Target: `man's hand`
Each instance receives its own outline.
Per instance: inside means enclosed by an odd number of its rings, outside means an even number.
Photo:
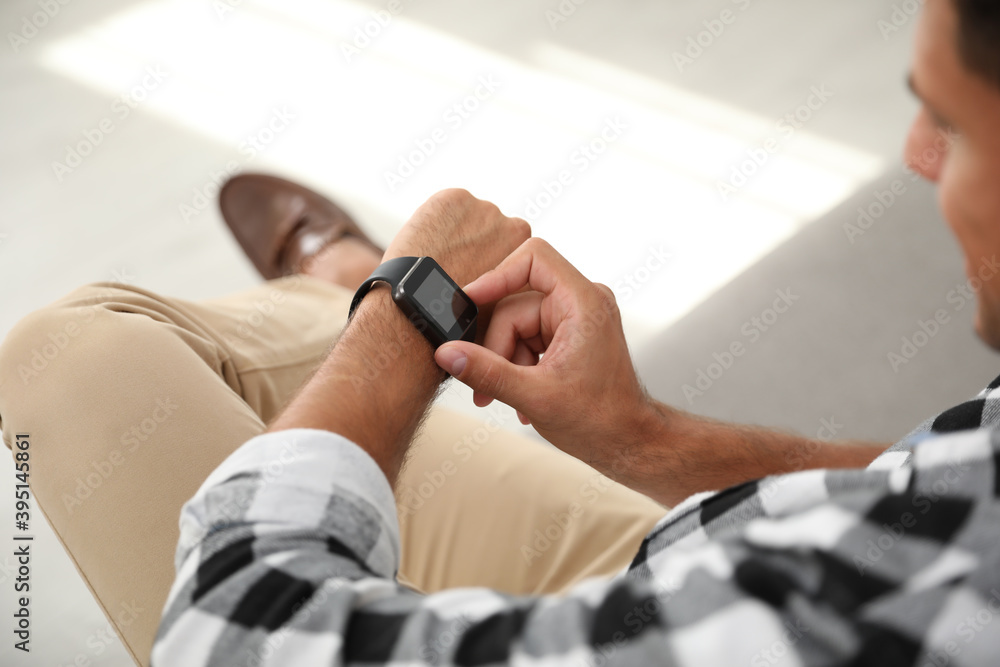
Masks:
[[[483,407],[495,398],[511,406],[547,440],[611,478],[670,507],[695,492],[721,488],[764,476],[809,468],[863,467],[888,446],[884,443],[831,443],[763,429],[716,422],[678,411],[650,399],[642,387],[632,365],[613,294],[607,287],[590,282],[543,240],[529,239],[498,267],[464,288],[479,305],[497,302],[482,347],[468,342],[450,342],[437,349],[435,359],[441,367],[475,390],[475,403]]]
[[[482,347],[467,342],[449,343],[438,349],[435,358],[443,368],[476,391],[475,403],[482,407],[495,398],[517,409],[523,423],[531,423],[539,434],[564,451],[623,482],[650,440],[655,440],[663,418],[649,400],[634,371],[615,298],[608,287],[590,282],[544,240],[528,239],[498,267],[464,288],[468,295],[480,305],[498,301]]]
[[[390,244],[384,256],[384,260],[402,256],[430,256],[438,262],[457,284],[465,285],[495,267],[531,235],[530,225],[524,219],[507,217],[493,204],[476,198],[465,190],[452,189],[439,192],[417,210]]]

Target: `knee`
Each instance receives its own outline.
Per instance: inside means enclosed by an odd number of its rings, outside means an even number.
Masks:
[[[0,346],[0,381],[3,385],[27,391],[37,388],[43,377],[56,373],[61,366],[60,360],[72,355],[73,349],[82,342],[92,338],[93,330],[105,307],[115,296],[112,290],[99,284],[80,288],[61,299],[31,313],[19,321],[6,336]],[[106,345],[115,343],[107,340]]]
[[[0,382],[11,391],[27,393],[36,389],[40,383],[39,379],[53,367],[57,367],[59,358],[96,318],[96,312],[94,308],[79,309],[55,303],[38,310],[21,319],[5,337],[0,347]]]
[[[27,315],[13,327],[0,344],[0,424],[6,445],[11,446],[7,431],[22,419],[43,419],[45,410],[58,410],[60,396],[87,391],[115,370],[116,360],[127,349],[155,350],[167,333],[159,321],[137,314],[143,312],[141,300],[151,298],[127,287],[98,283],[79,288],[61,299]]]

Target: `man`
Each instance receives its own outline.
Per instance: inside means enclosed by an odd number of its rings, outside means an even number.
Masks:
[[[386,250],[384,258],[430,254],[481,304],[496,303],[481,346],[450,342],[433,352],[381,289],[372,290],[309,381],[260,436],[253,437],[212,473],[182,512],[176,576],[152,655],[153,664],[619,664],[623,665],[836,664],[993,664],[1000,637],[989,625],[1000,608],[1000,514],[991,386],[979,399],[950,410],[864,471],[878,449],[861,443],[832,445],[696,419],[647,399],[633,372],[609,290],[589,282],[544,242],[526,239],[527,226],[462,193],[449,191],[425,204]],[[517,596],[475,587],[424,594],[396,580],[401,548],[393,488],[420,420],[446,372],[475,388],[481,406],[496,398],[511,405],[547,439],[608,477],[667,505],[682,502],[646,536],[626,574],[580,583],[563,596]],[[989,185],[1000,173],[1000,47],[1000,7],[962,0],[928,0],[920,25],[911,83],[924,102],[907,152],[941,188],[943,206],[967,257],[970,278],[1000,247],[1000,198]],[[202,368],[201,385],[176,388],[189,404],[207,400],[214,408],[199,437],[208,446],[235,431],[260,432],[246,405],[216,400],[221,388],[255,400],[221,350],[211,327],[193,315],[105,298],[101,312],[125,313],[130,327],[163,345],[172,362]],[[112,360],[102,349],[70,350],[82,372],[100,373],[113,360],[118,383],[168,385],[171,369],[119,334],[123,318],[91,318],[117,346]],[[1000,347],[1000,289],[987,282],[979,293],[978,332],[987,343]],[[520,479],[482,487],[479,542],[497,534],[492,515]],[[4,397],[3,422],[39,423],[38,406]],[[0,368],[7,378],[19,353],[29,349],[26,333],[5,342]],[[740,485],[720,494],[691,494],[794,468],[822,468]],[[257,247],[282,247],[280,225],[271,224]],[[941,126],[955,131],[954,145],[930,153]],[[60,418],[86,420],[86,404],[60,405]],[[587,542],[552,536],[548,549],[582,548]],[[316,255],[316,261],[350,249],[350,238]],[[625,494],[633,519],[649,509]],[[553,517],[560,527],[571,527],[575,510]],[[126,525],[142,538],[153,537],[143,525]],[[124,473],[106,483],[129,483]],[[171,460],[168,448],[152,456]],[[447,524],[436,533],[449,540]]]

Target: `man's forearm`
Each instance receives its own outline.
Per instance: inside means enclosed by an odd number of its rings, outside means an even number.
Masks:
[[[269,432],[296,428],[314,428],[336,433],[354,442],[371,455],[394,486],[408,447],[445,374],[434,362],[430,345],[393,303],[388,288],[375,288],[366,297],[330,353],[313,376],[268,428]]]
[[[627,463],[620,469],[629,471],[624,475],[613,475],[628,486],[668,506],[673,506],[694,493],[719,489],[771,475],[820,468],[864,468],[890,444],[855,441],[827,441],[756,427],[725,423],[679,411],[659,403],[654,403],[654,417],[644,432],[645,445],[626,447]]]

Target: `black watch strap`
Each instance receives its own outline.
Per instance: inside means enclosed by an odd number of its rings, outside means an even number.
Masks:
[[[348,320],[350,320],[357,307],[370,290],[374,282],[386,282],[395,290],[399,284],[420,258],[407,256],[388,260],[382,264],[364,281],[355,294],[350,307]]]

